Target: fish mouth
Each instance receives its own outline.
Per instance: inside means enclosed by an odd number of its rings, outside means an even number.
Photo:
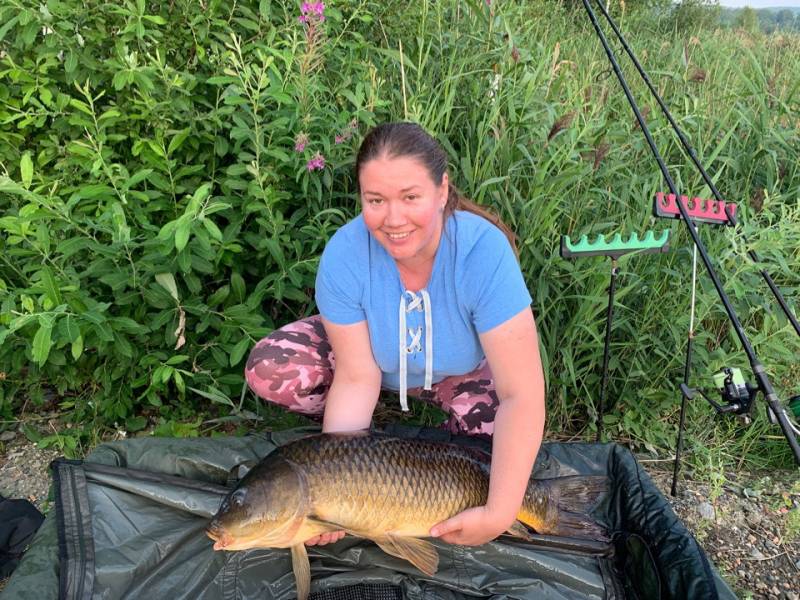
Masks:
[[[215,542],[213,546],[213,550],[221,550],[226,548],[232,544],[233,542],[232,536],[217,524],[212,522],[205,530],[207,536]]]

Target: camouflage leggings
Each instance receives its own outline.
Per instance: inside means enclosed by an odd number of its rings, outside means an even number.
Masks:
[[[322,417],[327,392],[332,382],[335,360],[320,316],[313,316],[284,326],[258,342],[249,356],[245,370],[245,377],[250,388],[261,398],[282,406],[291,411],[314,417]],[[450,432],[488,437],[492,435],[498,401],[491,372],[484,359],[474,371],[464,375],[448,377],[432,386],[430,392],[419,388],[408,389],[408,395],[434,404],[449,413],[450,417],[445,426]]]

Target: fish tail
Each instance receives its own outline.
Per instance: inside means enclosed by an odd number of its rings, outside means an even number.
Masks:
[[[542,480],[532,480],[528,487],[522,507],[518,515],[518,520],[539,533],[607,541],[608,537],[605,528],[596,522],[589,514],[599,500],[608,490],[608,478],[604,476],[569,476]]]

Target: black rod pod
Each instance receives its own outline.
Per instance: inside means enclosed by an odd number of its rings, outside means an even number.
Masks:
[[[800,466],[800,445],[782,408],[763,365],[759,360],[722,285],[696,229],[691,224],[690,218],[682,202],[677,202],[682,218],[700,255],[728,316],[748,358],[752,371],[769,407],[776,418],[793,452],[796,463]],[[655,143],[611,47],[599,24],[597,17],[588,0],[582,0],[588,15],[639,124],[670,191],[679,198],[680,194]],[[598,0],[597,4],[610,20],[602,3]]]

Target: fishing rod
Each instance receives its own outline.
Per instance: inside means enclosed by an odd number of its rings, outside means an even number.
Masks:
[[[769,408],[772,412],[789,444],[798,465],[800,465],[800,446],[763,365],[759,360],[722,285],[705,248],[683,202],[678,201],[676,205],[697,249],[737,336],[748,358],[759,389],[763,393]],[[677,199],[681,196],[656,145],[612,49],[598,21],[597,16],[588,0],[582,0],[585,9],[625,94],[670,191]],[[684,386],[681,391],[685,394],[690,391]],[[598,6],[603,4],[598,0]]]
[[[697,156],[694,148],[677,123],[666,104],[652,83],[651,79],[630,47],[625,37],[603,3],[598,2],[600,9],[628,56],[635,66],[639,74],[664,114],[696,168],[718,202],[724,202],[721,194]],[[772,278],[766,270],[762,268],[758,271],[775,297],[782,310],[792,325],[796,333],[800,338],[800,323],[789,307],[785,299]],[[752,261],[757,264],[763,262],[754,250],[749,250],[748,254]],[[734,215],[729,214],[726,207],[725,211],[731,225],[736,228],[738,223]],[[740,232],[746,245],[748,239]]]

